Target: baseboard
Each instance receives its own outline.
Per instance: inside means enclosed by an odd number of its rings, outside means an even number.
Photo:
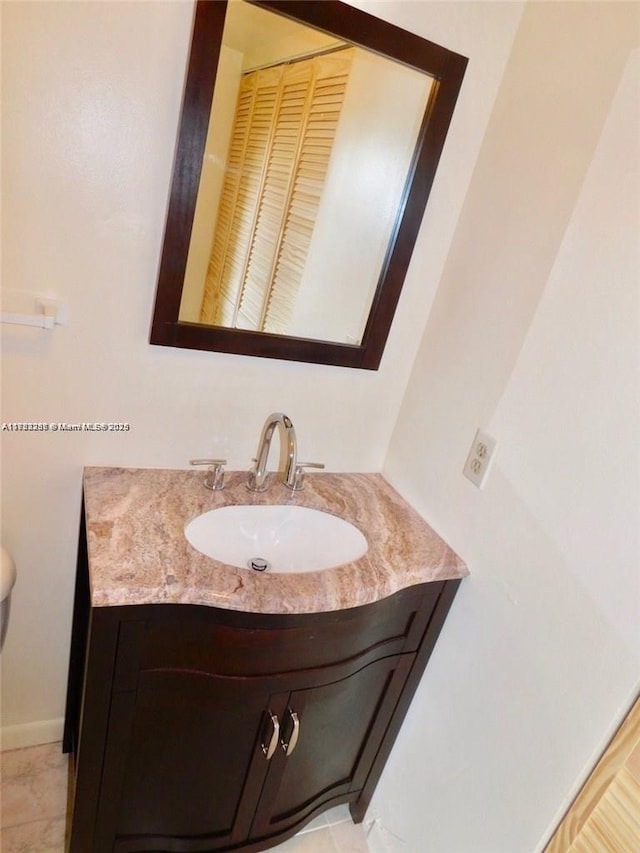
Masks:
[[[25,724],[0,727],[0,747],[2,751],[33,746],[60,741],[62,740],[64,721],[63,717],[50,720],[46,720]]]

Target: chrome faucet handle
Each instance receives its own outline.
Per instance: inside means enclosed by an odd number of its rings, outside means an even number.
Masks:
[[[258,459],[253,456],[251,460],[254,464],[247,474],[247,478],[246,487],[251,491],[264,491],[268,488],[267,471],[264,472],[263,481],[261,485],[258,485],[257,480],[257,473]]]
[[[224,488],[224,467],[227,463],[227,459],[192,459],[189,463],[193,466],[208,466],[208,471],[203,481],[204,486],[208,489],[213,490],[220,490]]]
[[[296,464],[294,479],[293,485],[290,488],[295,491],[302,490],[304,486],[305,469],[311,468],[318,469],[324,469],[325,467],[324,463],[308,462],[301,462]]]

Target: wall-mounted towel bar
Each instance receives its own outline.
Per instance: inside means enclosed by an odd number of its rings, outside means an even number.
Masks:
[[[33,302],[33,310],[3,311],[0,314],[0,322],[8,324],[13,324],[37,327],[45,329],[53,329],[55,325],[60,325],[63,323],[62,316],[62,305],[55,299],[36,297]]]

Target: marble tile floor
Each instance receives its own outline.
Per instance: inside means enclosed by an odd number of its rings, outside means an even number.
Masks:
[[[0,825],[0,850],[4,853],[63,853],[66,820],[68,773],[68,759],[62,754],[60,742],[1,752]],[[275,853],[367,853],[368,848],[363,828],[352,823],[346,806],[331,810],[312,821],[300,834],[271,850]]]

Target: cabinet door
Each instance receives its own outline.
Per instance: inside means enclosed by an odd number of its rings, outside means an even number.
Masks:
[[[270,695],[266,679],[232,678],[182,670],[174,671],[161,670],[141,672],[137,690],[113,693],[95,850],[136,851],[210,851],[245,839],[270,760],[261,747],[276,743],[271,715],[279,718],[286,709],[287,693]]]
[[[284,830],[323,808],[353,798],[353,794],[362,788],[381,742],[413,660],[413,655],[403,655],[378,660],[339,680],[331,679],[331,669],[324,674],[319,670],[314,686],[292,692],[281,720],[281,743],[270,769],[251,830],[251,839],[264,838]]]

